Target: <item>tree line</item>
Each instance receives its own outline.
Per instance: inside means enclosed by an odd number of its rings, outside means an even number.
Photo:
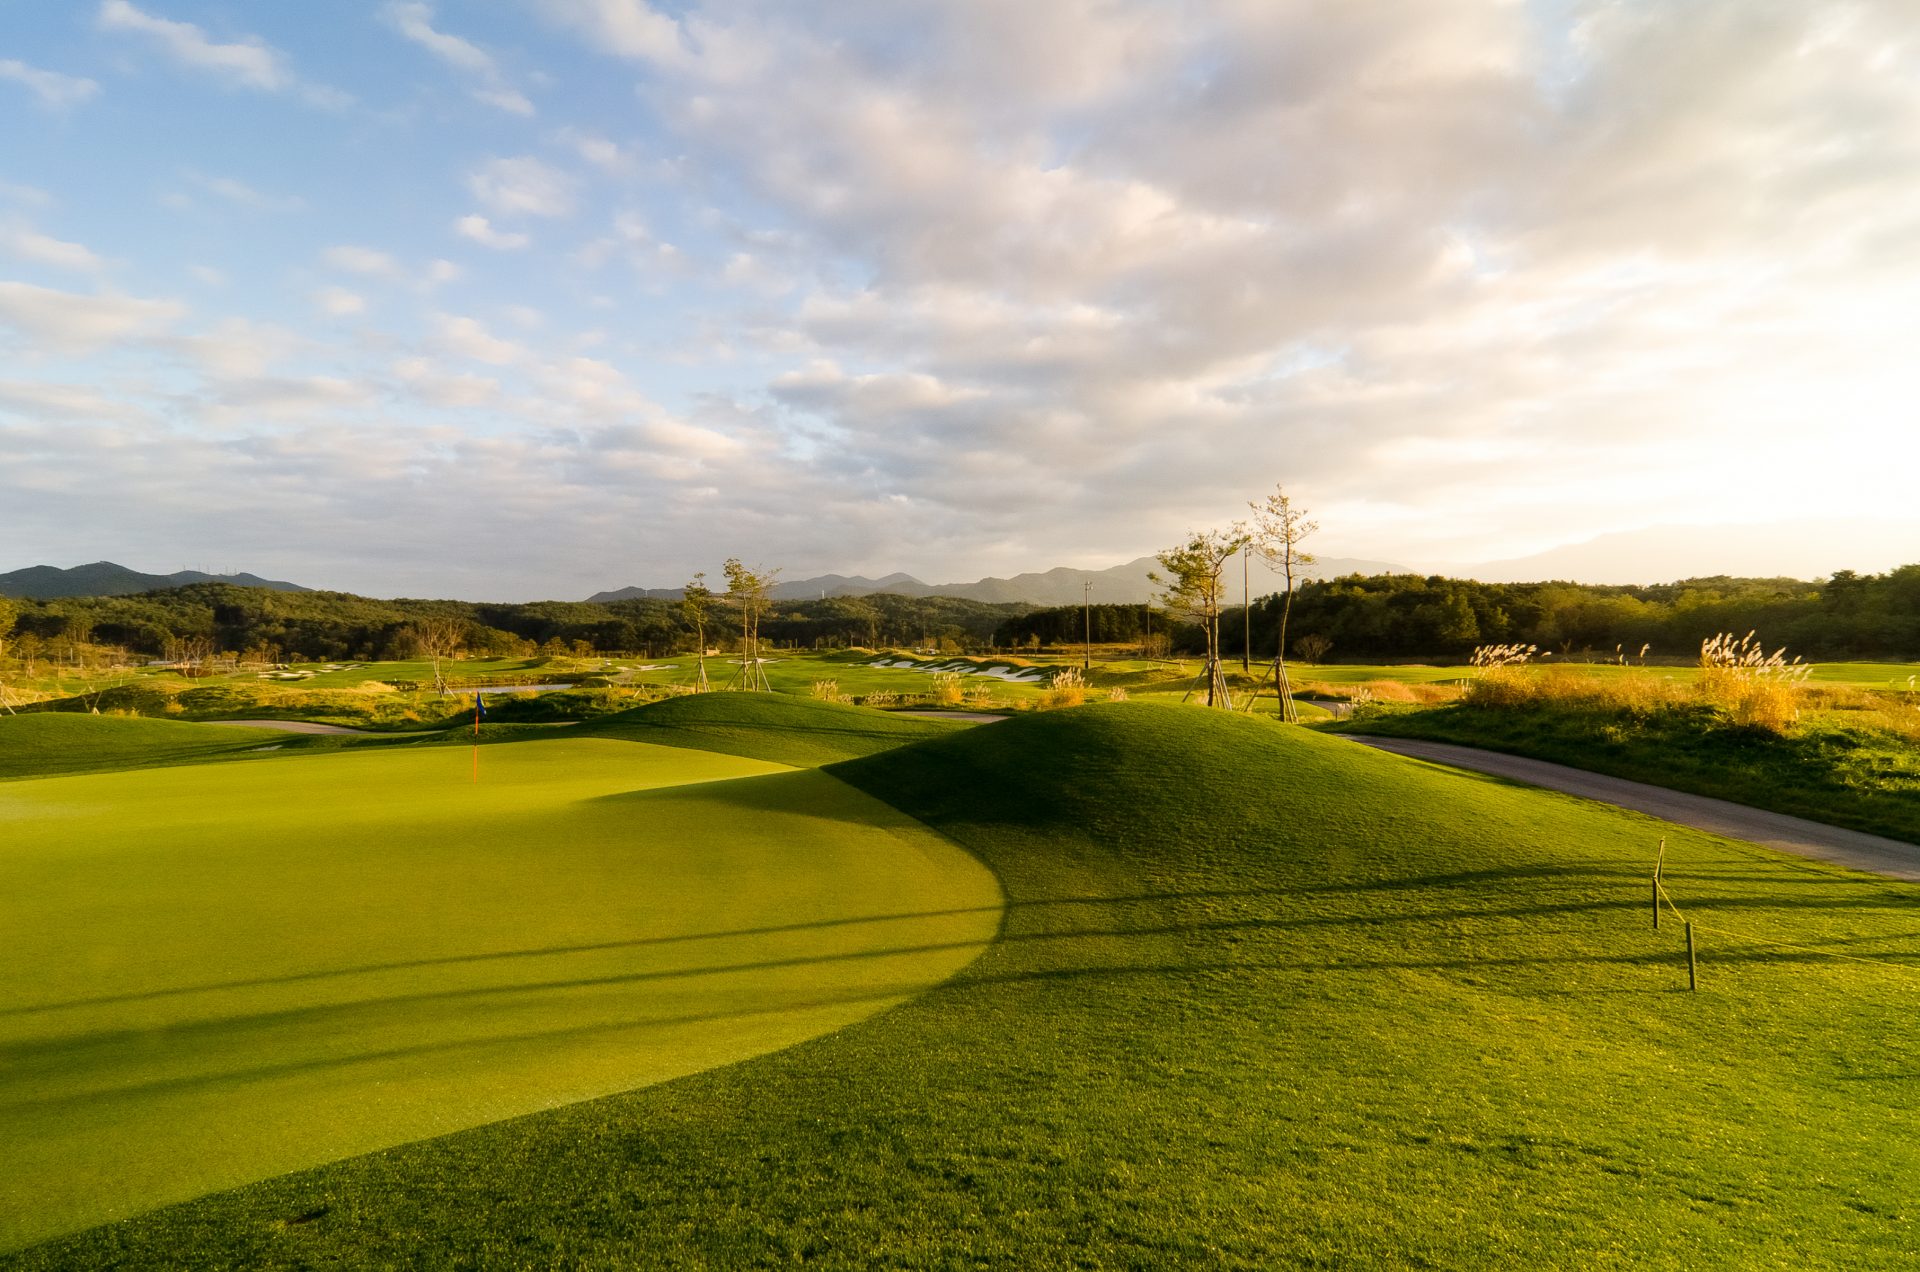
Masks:
[[[1489,584],[1438,576],[1378,575],[1308,581],[1295,587],[1286,652],[1299,656],[1303,642],[1328,644],[1327,657],[1356,660],[1456,658],[1483,644],[1526,643],[1566,655],[1674,658],[1691,660],[1704,640],[1720,632],[1757,630],[1766,641],[1808,658],[1920,659],[1920,564],[1880,574],[1838,573],[1824,581],[1711,577],[1654,586],[1608,586],[1565,583]],[[14,627],[4,651],[13,658],[60,658],[87,644],[111,645],[151,658],[229,652],[268,662],[421,657],[429,623],[456,624],[460,649],[472,654],[615,653],[657,658],[692,649],[697,641],[678,601],[642,598],[605,603],[551,602],[508,604],[374,599],[337,592],[286,593],[221,584],[196,585],[133,596],[10,601]],[[1143,604],[1053,607],[882,594],[766,603],[752,636],[779,648],[914,647],[971,650],[1072,646],[1083,641],[1090,615],[1093,642],[1205,655],[1206,627],[1185,614]],[[1284,592],[1222,608],[1216,620],[1220,658],[1238,660],[1250,645],[1253,660],[1271,661],[1285,607]],[[708,643],[732,653],[741,637],[738,617],[714,619]]]
[[[1497,584],[1423,575],[1352,576],[1304,582],[1294,590],[1288,654],[1299,655],[1305,642],[1319,659],[1452,658],[1485,644],[1530,643],[1559,655],[1693,660],[1704,640],[1723,632],[1758,631],[1765,640],[1807,658],[1920,659],[1920,565],[1907,565],[1883,574],[1837,573],[1826,581],[1718,576],[1650,586],[1589,585],[1564,582]],[[1149,630],[1167,635],[1175,652],[1204,655],[1206,640],[1202,626],[1144,606],[1092,606],[1095,643],[1143,643]],[[1249,626],[1253,659],[1271,659],[1284,609],[1284,593],[1254,598],[1249,615],[1240,605],[1224,606],[1218,626],[1221,657],[1236,660],[1246,651]],[[993,634],[1002,647],[1074,645],[1083,640],[1083,606],[1041,608],[1007,619]]]
[[[662,657],[691,650],[697,642],[678,601],[644,597],[610,602],[477,603],[439,600],[385,600],[333,592],[288,592],[206,583],[130,596],[16,600],[11,652],[16,657],[58,659],[89,645],[115,646],[141,656],[163,659],[229,653],[264,662],[402,659],[426,656],[449,624],[454,630],[453,644],[467,654],[505,657],[561,653]],[[824,648],[929,644],[953,649],[986,647],[999,623],[1031,606],[944,598],[885,596],[762,602],[745,636],[775,647]],[[717,619],[706,643],[733,653],[742,637],[737,616]]]

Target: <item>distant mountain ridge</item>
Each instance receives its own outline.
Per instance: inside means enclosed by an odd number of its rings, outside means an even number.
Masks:
[[[40,600],[95,596],[118,596],[185,586],[193,583],[212,582],[290,592],[304,592],[314,590],[290,582],[266,579],[250,573],[219,575],[190,570],[165,575],[145,574],[106,560],[64,569],[45,565],[33,566],[0,575],[0,595]]]
[[[1087,597],[1086,584],[1092,583],[1091,599],[1097,603],[1144,603],[1160,590],[1147,576],[1161,567],[1150,555],[1102,571],[1061,567],[1046,571],[1023,573],[1010,578],[986,577],[971,583],[927,584],[911,575],[896,572],[879,578],[830,574],[799,580],[783,580],[773,588],[774,599],[790,600],[889,593],[912,597],[949,597],[987,602],[1021,602],[1043,606],[1077,604]],[[1325,557],[1298,573],[1297,578],[1329,578],[1349,574],[1407,573],[1406,567],[1373,560]],[[597,593],[587,599],[591,604],[638,598],[679,599],[681,588],[644,588],[635,586]],[[1251,583],[1253,593],[1260,596],[1277,590],[1278,578],[1256,563]]]

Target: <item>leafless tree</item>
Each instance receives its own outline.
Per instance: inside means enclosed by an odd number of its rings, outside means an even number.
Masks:
[[[1296,508],[1282,487],[1277,486],[1273,494],[1248,505],[1254,514],[1251,531],[1253,549],[1284,576],[1285,587],[1274,655],[1273,672],[1280,714],[1284,720],[1298,721],[1298,709],[1292,698],[1284,657],[1296,571],[1314,563],[1314,556],[1302,549],[1301,544],[1319,528],[1317,523],[1309,519],[1305,510]]]
[[[443,696],[450,691],[444,663],[456,657],[465,645],[465,625],[454,618],[436,616],[423,619],[413,624],[411,633],[416,649],[432,663],[435,692]]]

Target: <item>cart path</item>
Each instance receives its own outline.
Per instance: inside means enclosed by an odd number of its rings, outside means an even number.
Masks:
[[[1920,881],[1920,846],[1726,801],[1514,755],[1432,741],[1347,734],[1353,741],[1404,756],[1462,768],[1607,803],[1722,836],[1746,841],[1793,854],[1903,880]]]
[[[250,728],[302,734],[346,735],[364,735],[365,731],[334,725],[305,721],[248,719],[236,720],[204,721],[204,723],[230,727]]]

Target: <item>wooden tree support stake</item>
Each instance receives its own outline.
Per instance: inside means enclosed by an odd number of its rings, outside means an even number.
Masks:
[[[1697,971],[1695,945],[1692,922],[1686,921],[1685,927],[1688,961],[1689,991],[1697,991]]]

